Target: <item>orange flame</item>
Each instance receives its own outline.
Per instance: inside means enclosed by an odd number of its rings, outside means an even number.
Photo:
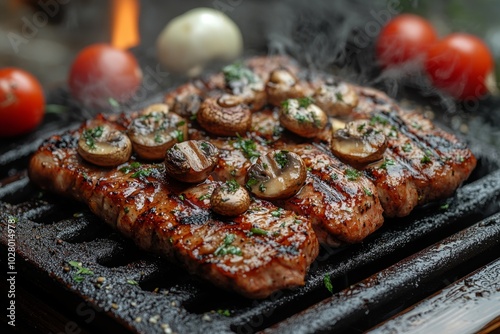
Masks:
[[[122,49],[127,49],[138,45],[140,41],[138,29],[139,15],[139,0],[112,0],[112,21],[111,44],[115,47]]]

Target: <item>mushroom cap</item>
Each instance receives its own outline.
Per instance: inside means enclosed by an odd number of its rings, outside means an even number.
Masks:
[[[210,201],[212,211],[220,215],[233,217],[241,214],[248,210],[250,203],[250,196],[246,189],[240,186],[235,180],[229,181],[216,187],[211,196]]]
[[[201,127],[213,134],[223,136],[234,136],[245,133],[250,129],[252,117],[251,111],[245,104],[239,104],[228,107],[223,107],[216,98],[207,98],[203,102],[197,115],[197,120]]]
[[[276,150],[268,153],[264,156],[259,157],[256,162],[248,170],[246,181],[247,188],[257,197],[269,200],[285,199],[293,196],[300,190],[305,183],[307,172],[305,165],[300,156],[292,152],[281,150]]]
[[[165,155],[165,171],[168,176],[180,181],[190,183],[198,183],[204,181],[214,169],[218,161],[218,157],[219,151],[214,145],[206,141],[189,140],[188,141],[176,144],[169,149]]]
[[[90,128],[85,128],[79,138],[77,151],[83,159],[98,166],[111,167],[119,165],[129,160],[132,152],[132,145],[129,138],[123,133],[105,124]]]
[[[304,97],[306,94],[306,90],[300,85],[298,80],[292,72],[285,68],[278,68],[271,72],[269,80],[266,85],[267,98],[270,103],[276,106],[280,106],[282,102],[288,99]]]
[[[143,114],[132,121],[127,130],[135,152],[143,159],[150,160],[161,160],[165,157],[165,152],[176,143],[186,140],[188,136],[188,125],[185,119],[174,113],[168,113],[168,106],[163,104],[157,104],[147,108]]]
[[[331,146],[332,151],[336,156],[345,161],[352,164],[367,164],[382,159],[384,153],[387,147],[387,143],[386,136],[381,132],[376,130],[370,126],[368,121],[364,120],[357,120],[346,124],[345,128],[333,132]]]
[[[309,98],[304,98],[300,99],[290,99],[285,101],[282,105],[279,119],[282,126],[294,133],[307,138],[312,138],[318,135],[319,131],[325,128],[328,122],[328,118],[321,108],[310,102],[304,102]]]
[[[346,83],[335,83],[330,85],[326,84],[319,87],[314,94],[315,104],[325,111],[330,116],[345,116],[351,113],[354,108],[358,105],[359,99],[358,95],[350,85]]]

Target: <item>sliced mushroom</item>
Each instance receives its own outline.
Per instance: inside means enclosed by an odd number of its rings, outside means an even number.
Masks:
[[[233,136],[247,132],[251,125],[251,112],[249,108],[243,104],[237,104],[233,106],[224,107],[223,105],[228,105],[226,101],[220,101],[214,98],[207,98],[202,104],[197,115],[197,121],[204,129],[213,134],[223,136]]]
[[[96,165],[107,167],[117,166],[129,160],[132,150],[132,145],[128,137],[120,131],[111,128],[110,126],[104,124],[91,128],[87,128],[83,130],[78,142],[78,148],[77,150],[81,157],[87,161]]]
[[[245,103],[249,105],[252,110],[260,110],[267,102],[267,96],[264,83],[260,77],[255,74],[252,70],[240,63],[234,63],[223,68],[223,72],[226,84],[226,85],[230,90],[232,94],[237,96],[241,99],[241,103]]]
[[[365,120],[358,120],[347,123],[345,128],[335,131],[333,134],[331,146],[333,153],[341,159],[352,164],[367,164],[381,159],[387,147],[386,135],[370,126],[369,121]]]
[[[185,119],[174,113],[168,113],[168,106],[164,104],[156,104],[149,107],[138,117],[132,121],[127,130],[127,133],[131,139],[134,150],[141,159],[152,160],[161,160],[165,157],[165,152],[176,143],[186,140],[188,136],[188,125]]]
[[[284,68],[280,68],[272,71],[268,82],[266,85],[267,98],[270,103],[276,106],[280,106],[282,102],[288,99],[298,98],[306,96],[306,91],[299,82],[299,81],[292,72]]]
[[[247,190],[240,186],[234,179],[230,181],[227,181],[223,184],[218,186],[211,195],[210,201],[212,210],[216,213],[225,216],[237,216],[247,211],[250,205],[250,196],[247,191]]]
[[[192,140],[176,144],[167,151],[165,157],[165,168],[167,175],[180,181],[190,183],[198,183],[204,181],[214,169],[217,163],[219,151],[214,145],[206,141]]]
[[[310,98],[306,97],[307,98],[292,99],[286,100],[282,105],[279,119],[282,126],[291,131],[303,137],[310,138],[315,137],[320,130],[324,129],[328,121],[327,115],[319,107],[312,103],[314,101]]]
[[[330,82],[330,84],[325,84],[318,88],[314,95],[315,103],[321,108],[330,116],[345,116],[351,113],[354,108],[358,105],[359,98],[358,95],[350,85],[343,83]]]
[[[297,193],[301,189],[305,182],[307,173],[305,165],[301,158],[295,153],[283,150],[276,150],[266,154],[265,156],[261,156],[249,169],[247,174],[246,183],[247,188],[256,196],[264,199],[273,200],[289,198]]]

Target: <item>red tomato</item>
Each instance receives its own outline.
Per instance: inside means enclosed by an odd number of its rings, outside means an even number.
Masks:
[[[20,69],[14,68],[5,68],[0,70],[0,137],[20,135],[29,132],[38,126],[41,122],[43,118],[45,107],[45,100],[42,87],[36,78],[30,74]]]
[[[90,106],[97,106],[102,107],[109,106],[109,99],[111,98],[119,102],[125,102],[130,99],[140,86],[142,79],[142,72],[138,64],[136,59],[130,52],[118,49],[106,44],[97,44],[86,47],[79,53],[71,67],[69,77],[69,85],[71,92],[79,101]]]
[[[425,65],[426,71],[432,81],[433,85],[445,91],[456,98],[464,100],[477,98],[483,95],[488,91],[487,84],[487,77],[493,73],[494,65],[494,60],[486,44],[480,39],[474,36],[463,33],[455,33],[449,35],[431,48],[428,52],[428,56]]]
[[[437,35],[431,24],[426,20],[418,16],[410,14],[402,14],[391,20],[382,30],[376,42],[376,52],[378,59],[383,67],[388,67],[405,63],[411,60],[420,60],[425,58],[426,50],[437,41]]]

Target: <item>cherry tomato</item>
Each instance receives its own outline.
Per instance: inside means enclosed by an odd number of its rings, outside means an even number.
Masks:
[[[71,93],[81,102],[87,105],[101,107],[109,106],[110,97],[119,102],[125,102],[130,99],[140,86],[142,79],[142,72],[138,64],[136,59],[130,52],[115,48],[106,44],[94,44],[83,49],[77,56],[71,67],[69,77],[69,85]]]
[[[483,95],[488,91],[487,84],[488,76],[492,75],[494,67],[494,60],[486,44],[480,39],[474,36],[463,33],[455,33],[449,35],[431,48],[429,49],[427,59],[425,63],[425,69],[434,86],[438,87],[456,98],[464,100],[477,98]]]
[[[383,67],[389,67],[403,64],[409,61],[417,61],[425,58],[426,51],[438,40],[437,35],[431,24],[426,20],[418,16],[410,14],[402,14],[391,20],[382,30],[376,42],[376,52],[378,60]]]
[[[15,68],[4,68],[0,70],[0,137],[13,136],[23,134],[31,131],[39,125],[43,118],[45,107],[45,100],[42,87],[36,78],[25,71]]]

